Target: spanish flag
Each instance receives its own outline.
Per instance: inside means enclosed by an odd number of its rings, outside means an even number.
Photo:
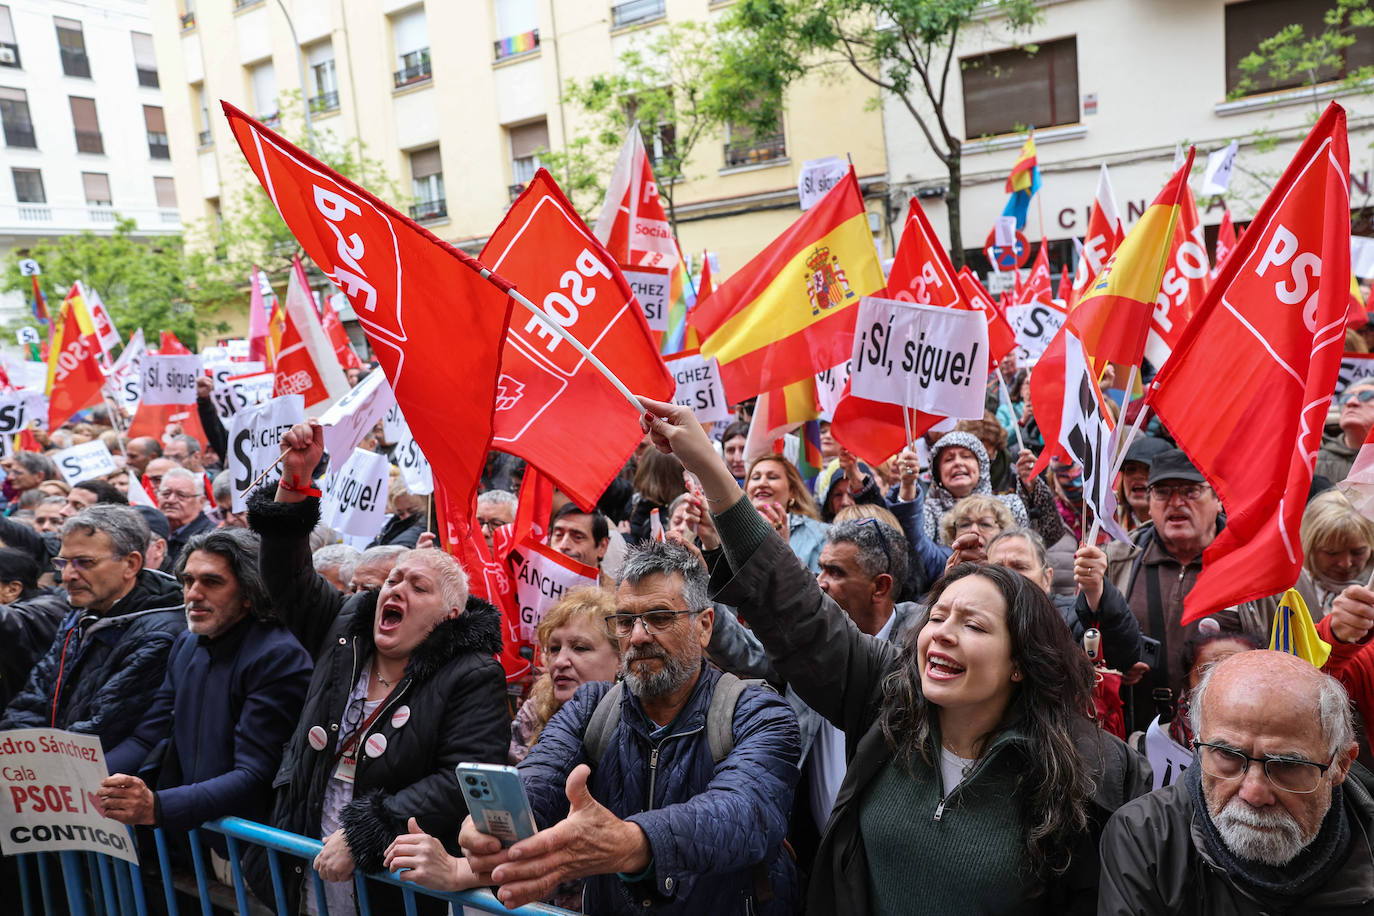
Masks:
[[[844,362],[851,355],[854,323],[860,298],[884,288],[884,278],[871,235],[857,178],[851,166],[849,174],[768,247],[692,310],[688,321],[700,334],[702,354],[717,358],[726,394],[732,403],[781,388]]]
[[[1309,662],[1319,669],[1326,663],[1331,651],[1331,646],[1320,638],[1303,599],[1298,590],[1290,588],[1284,593],[1273,621],[1268,649],[1294,655]]]
[[[1108,362],[1140,366],[1150,328],[1150,320],[1166,267],[1195,151],[1190,147],[1186,161],[1156,197],[1077,303],[1066,324],[1081,341],[1099,371]]]
[[[56,429],[82,408],[99,403],[105,378],[99,363],[100,348],[79,281],[74,284],[62,305],[50,346],[46,388],[49,398],[48,429]]]
[[[1033,174],[1037,169],[1037,157],[1033,131],[1027,138],[1012,168],[1005,185],[1006,192],[1013,193],[1020,191],[1030,191],[1033,183]]]

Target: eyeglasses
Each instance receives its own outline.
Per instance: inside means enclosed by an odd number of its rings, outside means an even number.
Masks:
[[[165,489],[160,489],[157,494],[160,501],[165,501],[174,499],[178,501],[184,501],[196,498],[198,494],[194,491],[188,492]]]
[[[688,610],[668,611],[660,610],[637,614],[616,613],[605,618],[604,628],[608,635],[618,638],[629,637],[633,632],[636,622],[642,623],[644,630],[650,635],[658,635],[666,632],[674,626],[678,617],[684,615],[690,615],[697,612]]]
[[[53,567],[59,574],[63,573],[66,567],[70,565],[79,572],[88,572],[106,560],[113,559],[113,554],[103,557],[72,557],[54,556],[51,561]]]
[[[1321,780],[1334,761],[1335,753],[1326,765],[1310,761],[1280,757],[1253,757],[1233,748],[1214,743],[1195,741],[1192,746],[1198,751],[1203,771],[1212,777],[1225,780],[1234,780],[1244,777],[1251,762],[1260,763],[1269,782],[1277,788],[1295,794],[1310,794],[1316,790]]]
[[[1180,485],[1149,485],[1149,494],[1151,499],[1166,503],[1170,501],[1177,495],[1188,501],[1193,501],[1198,499],[1210,489],[1206,484],[1196,483]]]
[[[992,531],[999,531],[1000,527],[997,523],[995,519],[981,518],[965,518],[955,522],[955,531],[965,531],[976,527],[983,530]]]
[[[500,518],[484,518],[478,515],[477,520],[479,528],[494,530],[512,523]]]
[[[1365,388],[1355,392],[1348,394],[1343,400],[1348,402],[1352,398],[1362,403],[1366,403],[1374,399],[1374,388]]]

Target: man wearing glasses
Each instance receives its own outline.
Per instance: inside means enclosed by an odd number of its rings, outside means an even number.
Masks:
[[[1296,656],[1268,651],[1238,652],[1212,668],[1193,692],[1191,710],[1197,755],[1180,782],[1121,806],[1106,825],[1101,842],[1100,914],[1180,914],[1200,911],[1234,913],[1368,913],[1374,894],[1374,776],[1353,762],[1357,749],[1348,697],[1339,683]]]
[[[175,564],[189,540],[196,535],[215,528],[215,523],[204,513],[205,491],[202,476],[184,468],[174,468],[165,472],[157,492],[159,508],[167,518],[171,530],[166,557],[163,566],[165,571],[170,571]]]
[[[1335,483],[1345,479],[1361,446],[1374,424],[1374,380],[1367,380],[1351,386],[1340,398],[1339,432],[1326,436],[1315,461],[1314,475],[1322,476]]]
[[[618,613],[606,619],[607,633],[620,642],[622,684],[586,683],[552,718],[519,769],[540,833],[508,849],[466,820],[458,838],[475,873],[489,876],[506,906],[543,899],[562,881],[586,876],[584,910],[590,913],[630,914],[668,905],[673,912],[717,914],[792,913],[797,905],[796,872],[782,845],[798,772],[798,735],[795,717],[779,695],[752,685],[733,697],[732,748],[721,758],[712,753],[710,707],[723,675],[703,658],[714,620],[706,570],[685,546],[666,542],[647,542],[629,550],[616,596]],[[584,742],[596,731],[605,735],[599,760]]]
[[[46,655],[36,664],[25,686],[5,710],[0,728],[56,727],[99,736],[106,752],[132,734],[164,678],[171,642],[186,627],[181,590],[174,579],[144,566],[150,531],[139,512],[128,506],[95,505],[66,520],[61,531],[61,549],[52,562],[67,593],[70,608]]]

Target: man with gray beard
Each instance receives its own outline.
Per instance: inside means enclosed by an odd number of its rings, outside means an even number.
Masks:
[[[1348,698],[1341,684],[1295,656],[1267,650],[1236,654],[1211,668],[1190,697],[1196,756],[1180,782],[1121,806],[1109,821],[1101,840],[1100,914],[1265,913],[1369,913],[1374,900],[1374,776],[1353,761],[1357,750]]]
[[[793,913],[797,902],[796,872],[782,844],[798,775],[799,741],[795,716],[784,700],[768,688],[746,685],[710,666],[703,655],[714,621],[706,570],[684,546],[666,542],[647,542],[628,551],[616,597],[617,611],[604,624],[622,652],[622,684],[587,683],[553,716],[519,769],[540,832],[506,850],[496,838],[479,832],[469,816],[458,839],[474,872],[510,907],[545,898],[564,881],[586,877],[583,911],[601,914],[772,914]]]

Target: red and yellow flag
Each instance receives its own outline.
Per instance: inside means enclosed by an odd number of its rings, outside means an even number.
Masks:
[[[1006,192],[1011,193],[1030,190],[1033,180],[1032,172],[1037,167],[1037,157],[1033,131],[1025,141],[1007,179],[1005,186]]]
[[[105,378],[99,362],[101,351],[94,327],[85,304],[80,283],[75,283],[61,306],[59,318],[55,323],[49,354],[46,390],[49,396],[48,428],[55,430],[81,409],[100,402]]]
[[[851,355],[854,323],[860,298],[884,289],[884,278],[872,240],[857,179],[852,169],[823,199],[691,312],[689,320],[701,336],[701,352],[718,360],[726,393],[732,403],[781,388],[841,363]]]

